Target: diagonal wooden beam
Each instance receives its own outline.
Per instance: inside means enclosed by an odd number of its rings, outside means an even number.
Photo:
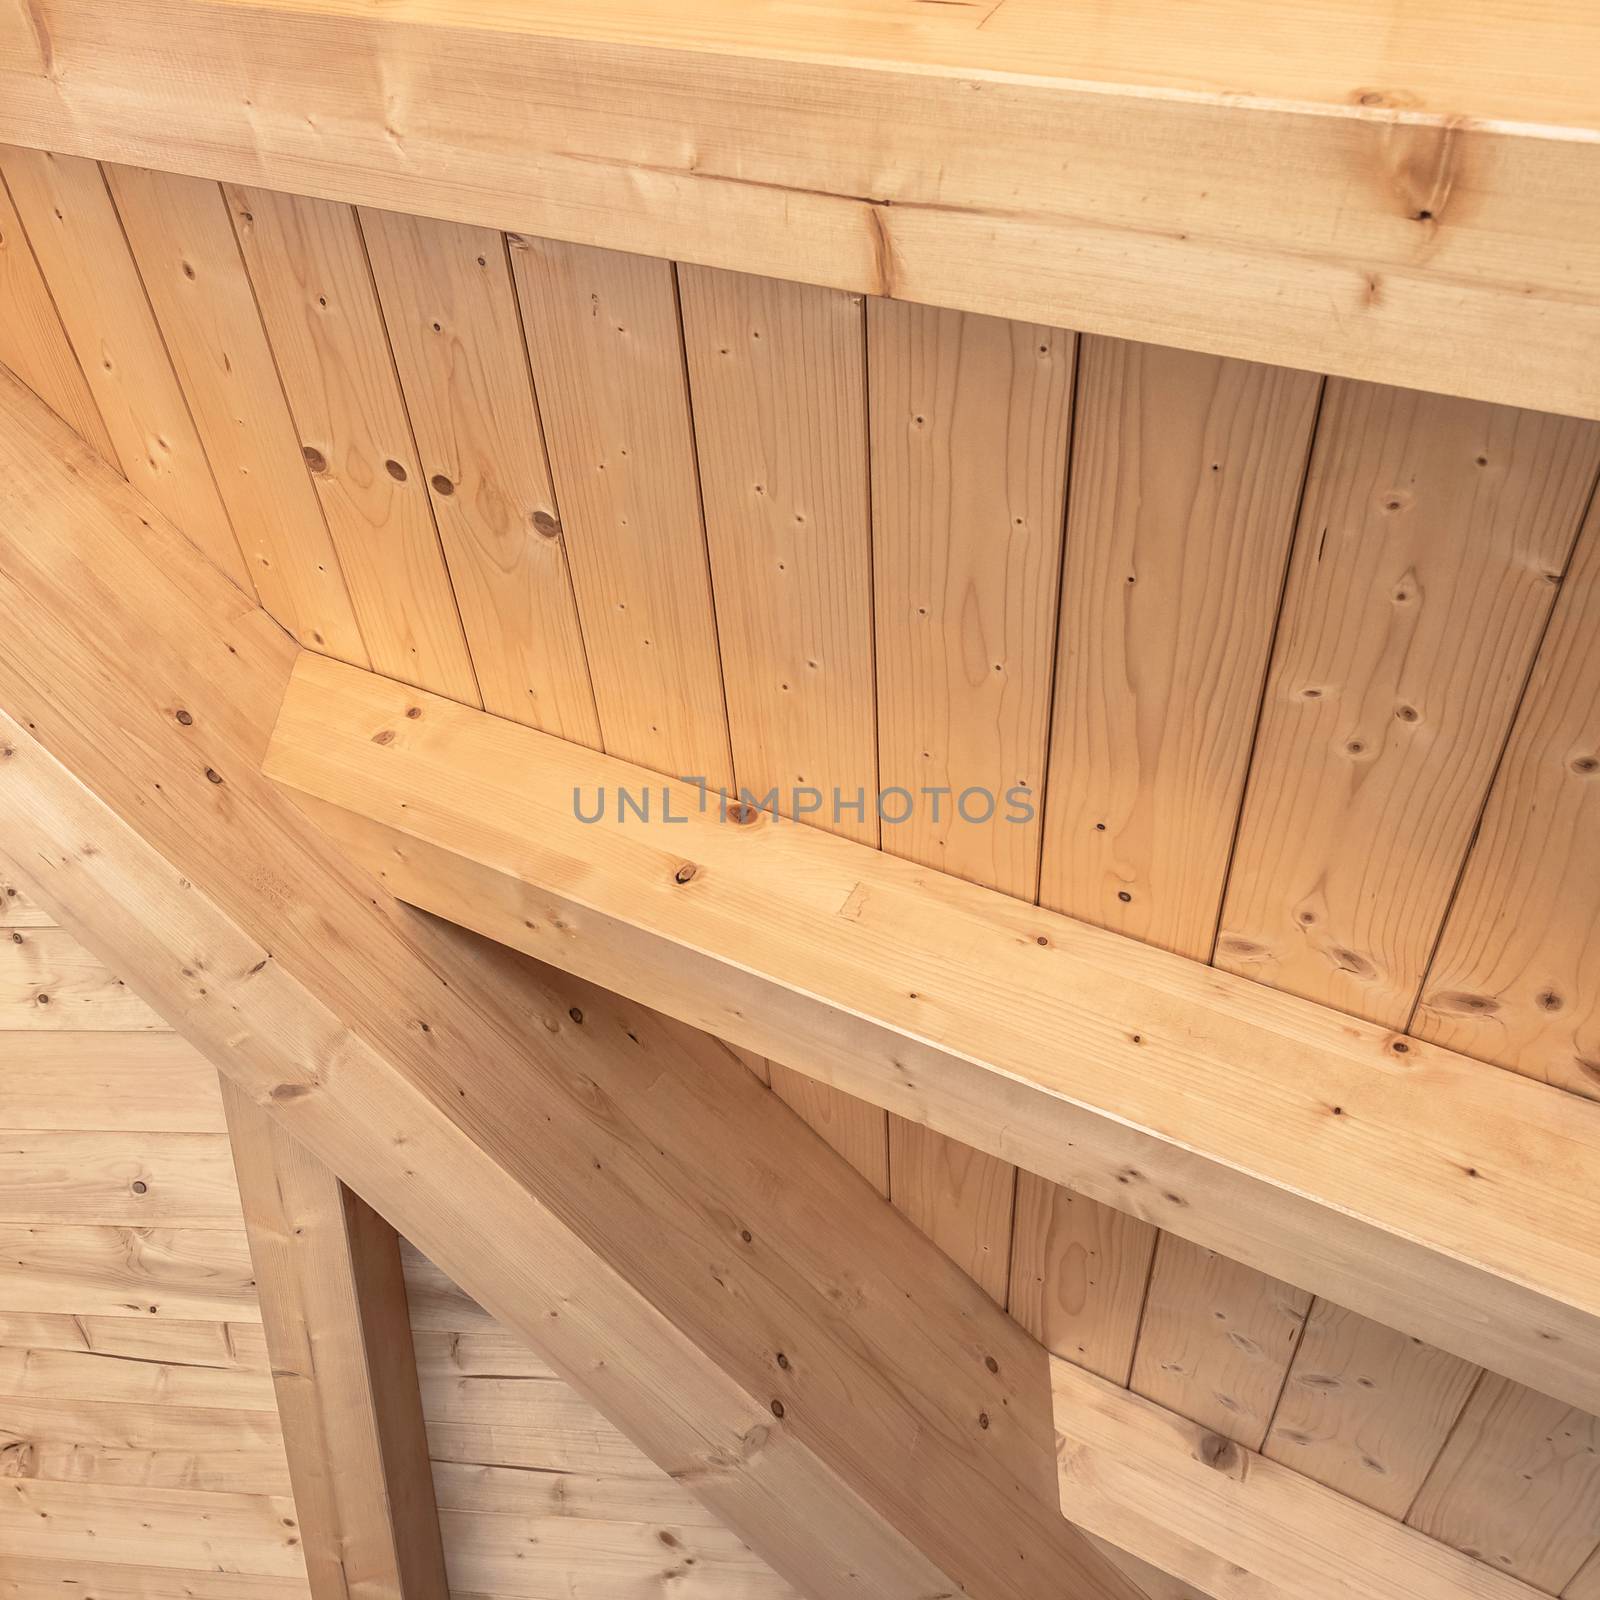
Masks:
[[[449,1600],[398,1239],[393,1229],[223,1074],[222,1091],[313,1600]]]
[[[980,1600],[1127,1600],[1135,1591],[1058,1515],[1045,1353],[732,1055],[705,1037],[411,912],[342,856],[258,767],[295,650],[283,634],[36,402],[0,380],[0,610],[8,626],[0,689],[0,841],[41,901],[316,1157],[417,1244],[812,1600],[921,1600],[962,1591]]]
[[[724,822],[715,794],[702,812],[695,787],[308,654],[298,665],[268,760],[268,772],[322,805],[324,823],[402,898],[1109,1204],[1589,1410],[1600,1409],[1600,1105],[770,814]],[[619,789],[636,800],[619,824]],[[608,821],[584,823],[603,797]]]

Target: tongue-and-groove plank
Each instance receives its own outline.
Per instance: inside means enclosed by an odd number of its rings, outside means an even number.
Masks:
[[[60,318],[3,175],[0,175],[0,309],[0,364],[42,398],[111,465],[118,466],[116,451]]]
[[[356,216],[352,207],[255,189],[229,186],[224,195],[301,450],[344,576],[366,649],[375,669],[470,704],[482,704],[473,673]]]
[[[599,727],[572,588],[567,553],[531,383],[503,234],[383,211],[363,210],[361,227],[485,710],[599,748]]]
[[[312,485],[223,195],[213,182],[106,163],[104,174],[255,587],[272,617],[304,643],[360,665],[370,662],[334,546]]]
[[[223,571],[249,590],[252,582],[104,178],[96,162],[13,146],[0,150],[0,166],[115,449],[117,463],[133,485],[188,534]]]

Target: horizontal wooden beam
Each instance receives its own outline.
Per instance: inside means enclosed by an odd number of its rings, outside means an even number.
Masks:
[[[1586,87],[1600,74],[1600,31],[1580,1],[1541,9],[1495,0],[1466,33],[1440,0],[1326,0],[1288,12],[1271,0],[1105,7],[1090,0],[1011,0],[991,8],[890,0],[864,7],[817,0],[688,3],[426,0],[400,8],[349,0],[31,0],[0,15],[0,140],[752,272],[1556,411],[1600,417],[1600,124]]]
[[[1600,1105],[762,811],[724,821],[717,798],[594,752],[308,654],[298,662],[268,756],[267,771],[318,808],[319,819],[402,898],[1107,1203],[1592,1411],[1600,1406]]]
[[[977,1600],[1129,1600],[1127,1583],[1058,1516],[1045,1352],[727,1050],[700,1034],[413,912],[350,863],[259,770],[271,718],[294,656],[294,644],[43,407],[0,376],[0,839],[38,901],[169,1018],[240,1090],[502,1321],[811,1600],[915,1600],[962,1591]]]
[[[1543,1600],[1543,1591],[1058,1358],[1052,1359],[1062,1509],[1075,1523],[1220,1600]]]
[[[450,1600],[398,1238],[393,1229],[224,1075],[221,1085],[312,1600]]]

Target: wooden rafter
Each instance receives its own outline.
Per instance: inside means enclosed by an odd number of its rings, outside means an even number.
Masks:
[[[742,824],[722,820],[718,801],[627,764],[307,654],[298,665],[268,760],[269,773],[323,805],[324,822],[403,898],[1058,1182],[1587,1409],[1600,1408],[1600,1209],[1592,1179],[1600,1144],[1600,1105],[818,831],[763,816]],[[619,788],[650,799],[652,822],[616,822]],[[586,824],[604,790],[611,822]]]
[[[390,1226],[292,1138],[224,1074],[221,1085],[313,1600],[449,1600],[397,1234]]]
[[[34,400],[6,381],[0,406],[0,603],[9,621],[0,682],[0,831],[39,900],[214,1060],[238,1088],[496,1314],[807,1596],[906,1599],[963,1590],[976,1598],[1124,1600],[1134,1591],[1058,1514],[1045,1353],[731,1054],[703,1036],[416,915],[349,863],[259,771],[269,724],[296,652],[287,637]]]

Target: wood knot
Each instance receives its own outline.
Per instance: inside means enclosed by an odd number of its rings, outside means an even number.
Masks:
[[[1230,1472],[1237,1463],[1239,1456],[1238,1448],[1232,1441],[1221,1435],[1207,1433],[1201,1437],[1197,1450],[1198,1459],[1208,1466],[1223,1472]]]
[[[325,455],[314,446],[307,445],[303,447],[303,457],[308,468],[313,474],[319,475],[327,473],[328,465]]]
[[[372,735],[371,742],[381,746],[386,746],[393,743],[396,737],[395,731],[391,729],[383,729]]]
[[[541,536],[552,539],[558,539],[562,533],[562,527],[559,521],[546,510],[540,509],[534,512],[531,519],[533,527]]]

